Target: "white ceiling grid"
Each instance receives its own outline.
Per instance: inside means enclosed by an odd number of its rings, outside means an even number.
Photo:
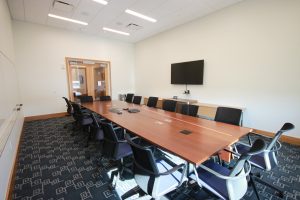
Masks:
[[[91,0],[58,0],[71,5],[71,11],[64,10],[64,5],[53,7],[55,0],[7,0],[11,14],[13,19],[50,26],[57,27],[80,32],[112,38],[129,42],[137,42],[156,34],[188,22],[197,18],[202,17],[218,10],[237,3],[243,0],[108,0],[108,5],[103,5]],[[89,23],[88,27],[48,17],[49,13]],[[156,24],[125,13],[125,9],[130,9],[156,19]],[[130,36],[120,35],[102,30],[102,26],[130,33]],[[130,23],[142,26],[137,29],[127,27]]]

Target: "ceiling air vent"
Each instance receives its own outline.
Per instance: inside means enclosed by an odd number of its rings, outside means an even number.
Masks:
[[[53,9],[65,12],[71,12],[73,9],[74,8],[73,5],[63,1],[55,0],[57,1],[54,1],[53,5]]]
[[[136,31],[142,29],[143,27],[134,23],[131,23],[127,25],[126,28],[128,28],[130,30]]]

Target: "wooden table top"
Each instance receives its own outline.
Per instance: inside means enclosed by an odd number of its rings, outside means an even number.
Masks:
[[[193,164],[198,165],[205,161],[212,155],[237,141],[241,137],[247,134],[250,130],[250,128],[241,127],[224,123],[212,121],[204,119],[189,116],[154,108],[150,108],[144,105],[137,105],[120,101],[96,101],[92,103],[84,103],[81,105],[97,113],[111,121],[152,143],[172,153]],[[136,108],[141,111],[137,113],[130,113],[123,108]],[[118,114],[110,111],[111,107],[121,111],[123,114]],[[183,130],[187,130],[192,132],[189,134],[184,134],[179,132]]]

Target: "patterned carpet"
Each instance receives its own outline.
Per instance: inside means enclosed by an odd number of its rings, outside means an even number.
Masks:
[[[13,199],[32,200],[59,200],[112,199],[121,199],[118,197],[136,185],[134,180],[119,181],[115,192],[111,192],[108,187],[108,177],[111,164],[106,160],[104,160],[103,168],[98,166],[96,157],[98,148],[96,143],[92,143],[88,148],[84,148],[84,144],[74,144],[75,137],[69,136],[72,132],[68,129],[62,128],[66,123],[73,120],[69,117],[64,117],[45,120],[41,120],[29,122],[25,122],[23,136],[21,139],[19,155],[13,195]],[[279,161],[280,165],[274,170],[270,172],[261,174],[263,179],[283,189],[285,194],[284,199],[288,200],[292,199],[296,200],[300,200],[300,148],[285,143],[279,153]],[[170,193],[165,199],[173,199],[177,200],[216,199],[210,196],[196,185]],[[280,198],[273,196],[274,192],[264,186],[257,184],[261,199],[270,199],[275,200]],[[256,198],[250,186],[247,193],[244,197],[245,200]],[[90,159],[85,158],[88,154],[92,155]],[[151,199],[147,196],[139,199]],[[131,199],[139,198],[136,196]]]

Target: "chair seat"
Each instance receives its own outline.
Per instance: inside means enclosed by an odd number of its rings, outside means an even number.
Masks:
[[[98,141],[104,140],[104,134],[102,129],[101,128],[97,128],[95,134],[95,139]]]
[[[211,188],[219,194],[226,199],[228,199],[228,194],[226,184],[226,180],[224,179],[222,179],[199,167],[197,170],[199,180],[200,184],[208,188]],[[211,169],[216,172],[225,176],[229,176],[230,172],[230,170],[218,164],[211,160],[208,161],[203,164],[203,165]],[[193,173],[189,177],[195,180],[196,180],[196,177],[194,173]],[[204,180],[206,181],[201,181]]]
[[[81,123],[81,125],[84,125],[82,126],[92,124],[93,122],[92,118],[88,117],[90,118],[82,118]]]
[[[159,179],[158,184],[159,191],[156,192],[158,192],[158,196],[162,196],[162,195],[166,194],[171,191],[179,185],[182,177],[182,173],[177,170],[171,174],[167,175],[163,175],[158,178]],[[160,173],[162,173],[168,170],[173,168],[173,167],[163,160],[157,161],[157,166]],[[184,177],[184,181],[188,180],[186,179],[188,178]]]
[[[117,153],[115,158],[113,159],[118,160],[124,157],[128,156],[132,154],[132,151],[130,145],[127,143],[121,143],[117,144],[119,145]]]
[[[141,189],[148,193],[148,189],[152,187],[153,189],[152,194],[148,194],[150,195],[154,198],[162,196],[170,192],[178,187],[180,183],[182,175],[182,173],[178,171],[176,171],[171,174],[167,175],[162,175],[158,177],[156,177],[154,183],[153,181],[153,185],[151,185],[150,177],[137,174],[135,175],[135,179]],[[168,170],[173,168],[173,167],[163,160],[157,160],[156,163],[159,173],[162,173],[167,171]],[[185,176],[183,181],[187,181],[187,179]]]
[[[266,162],[265,163],[264,153],[259,153],[261,154],[254,155],[251,157],[249,161],[255,166],[262,169],[267,169]],[[247,146],[242,144],[237,144],[236,146],[238,153],[242,154],[249,151],[250,147]],[[273,153],[271,152],[270,151],[269,155],[271,166],[276,166],[276,164],[271,154]]]

